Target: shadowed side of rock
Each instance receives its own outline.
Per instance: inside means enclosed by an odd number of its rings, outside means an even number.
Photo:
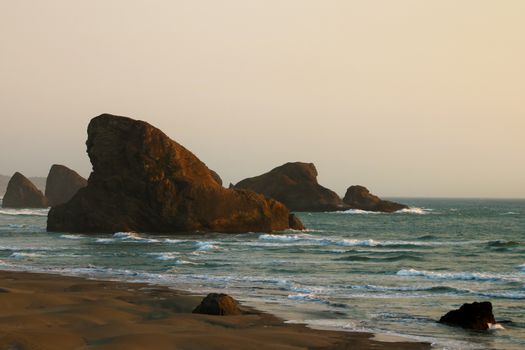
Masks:
[[[2,206],[5,208],[48,208],[48,202],[46,198],[43,194],[32,182],[19,172],[16,172],[9,181],[6,192],[3,198]]]
[[[239,315],[243,313],[239,306],[239,303],[229,295],[225,294],[209,293],[201,302],[191,313],[214,315],[221,316],[235,315]]]
[[[367,188],[363,186],[355,185],[357,186],[350,186],[347,191],[343,199],[346,205],[348,205],[350,209],[356,209],[368,211],[383,212],[393,212],[409,208],[406,205],[390,201],[383,200],[369,192]]]
[[[134,231],[155,233],[198,232],[264,232],[288,229],[290,221],[288,209],[281,203],[250,191],[223,188],[208,167],[184,147],[166,136],[163,132],[147,123],[129,118],[105,114],[92,119],[88,127],[87,151],[93,167],[87,186],[79,190],[69,202],[52,208],[48,216],[48,231],[98,232]]]
[[[78,191],[79,189],[87,186],[87,180],[82,177],[76,172],[65,166],[54,164],[50,169],[46,182],[46,187],[45,194],[48,199],[50,206],[54,206],[68,202]]]
[[[287,163],[274,169],[267,173],[254,177],[245,179],[236,184],[234,188],[239,188],[248,189],[260,193],[284,203],[291,211],[329,211],[344,210],[346,206],[338,195],[334,192],[318,184],[317,179],[317,171],[314,164],[310,163],[294,162],[292,163]]]

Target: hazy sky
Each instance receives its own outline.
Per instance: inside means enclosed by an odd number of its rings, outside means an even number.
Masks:
[[[350,184],[363,184],[379,195],[395,196],[525,197],[525,0],[438,0],[330,1],[284,0],[92,1],[16,1],[0,0],[0,173],[10,174],[18,170],[27,175],[46,175],[52,163],[62,163],[87,176],[91,168],[85,149],[86,127],[91,118],[105,112],[148,121],[191,150],[221,175],[226,184],[259,174],[290,160],[316,163],[320,183],[342,194]]]

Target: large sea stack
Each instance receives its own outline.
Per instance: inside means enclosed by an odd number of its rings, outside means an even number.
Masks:
[[[343,199],[344,203],[348,205],[352,209],[356,209],[368,211],[381,212],[393,212],[408,208],[408,206],[391,201],[383,200],[369,192],[367,188],[363,186],[355,185],[357,186],[350,186],[347,191]]]
[[[318,174],[315,165],[311,163],[294,162],[290,162],[276,168],[267,173],[254,177],[245,179],[236,184],[234,188],[247,189],[260,193],[284,203],[290,210],[297,211],[333,211],[345,209],[346,205],[342,201],[340,197],[334,192],[318,184],[317,179]]]
[[[48,199],[50,206],[54,206],[68,202],[78,191],[79,189],[87,186],[87,180],[82,177],[76,172],[65,166],[56,164],[51,167],[46,183],[45,194]]]
[[[156,128],[145,122],[117,116],[105,114],[92,119],[88,127],[87,151],[93,167],[87,186],[79,190],[69,202],[52,208],[48,216],[48,231],[101,232],[134,231],[156,233],[197,232],[265,232],[290,228],[289,222],[297,222],[290,218],[289,210],[281,203],[250,191],[222,188],[208,167],[189,151]]]
[[[3,198],[2,206],[5,208],[44,208],[48,207],[48,202],[46,198],[43,194],[32,182],[19,172],[16,172],[9,181],[6,192]]]

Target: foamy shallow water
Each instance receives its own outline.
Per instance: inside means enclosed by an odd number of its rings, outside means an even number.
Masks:
[[[372,214],[356,211],[332,213],[298,213],[309,229],[305,232],[290,231],[281,233],[261,234],[251,233],[236,235],[176,236],[172,235],[152,236],[138,233],[118,232],[112,235],[84,235],[72,233],[46,233],[45,228],[47,210],[17,210],[1,209],[0,214],[0,268],[58,273],[91,277],[152,282],[201,293],[211,291],[223,291],[294,322],[305,322],[313,326],[350,330],[380,332],[434,342],[436,348],[524,349],[525,342],[525,201],[429,200],[405,200],[413,209],[393,214]],[[476,300],[492,300],[497,320],[513,320],[486,333],[467,332],[438,324],[434,321],[451,309]]]

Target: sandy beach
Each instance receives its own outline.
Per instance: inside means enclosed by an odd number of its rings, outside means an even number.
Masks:
[[[383,342],[372,340],[374,334],[314,330],[301,325],[286,324],[277,317],[245,307],[248,313],[240,316],[214,316],[191,314],[202,298],[166,288],[147,284],[89,280],[80,278],[46,274],[0,271],[0,349],[183,349],[408,349],[429,349],[429,344],[409,342]]]

